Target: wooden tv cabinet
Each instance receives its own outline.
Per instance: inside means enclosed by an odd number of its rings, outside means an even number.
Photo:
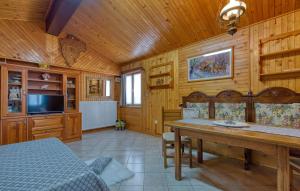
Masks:
[[[0,144],[2,145],[46,138],[55,137],[67,142],[81,139],[82,135],[82,128],[81,126],[82,116],[79,110],[79,94],[80,72],[71,69],[61,68],[42,69],[38,67],[28,66],[23,64],[17,63],[10,64],[6,63],[0,63],[1,69],[1,95],[0,136]],[[33,93],[31,94],[64,95],[64,112],[56,114],[34,115],[29,115],[26,110],[27,105],[26,103],[27,95]]]

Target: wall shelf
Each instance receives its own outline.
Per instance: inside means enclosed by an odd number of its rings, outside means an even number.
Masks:
[[[166,73],[161,73],[153,75],[148,76],[151,78],[157,78],[165,76],[171,76],[171,73],[169,72],[164,72]]]
[[[174,80],[174,63],[172,62],[168,62],[166,63],[165,63],[153,66],[150,69],[148,79],[149,89],[153,90],[154,89],[166,89],[173,88]]]
[[[49,80],[35,79],[28,79],[28,81],[35,82],[40,82],[53,83],[63,83],[60,81],[53,80]]]
[[[28,93],[39,94],[44,94],[59,95],[63,95],[63,76],[62,74],[45,72],[43,71],[29,70],[28,73],[28,80],[27,78],[28,84]],[[44,78],[43,80],[43,74],[44,74],[46,73],[49,75],[49,79],[45,80]],[[47,88],[42,88],[42,86],[47,86]]]
[[[291,53],[299,52],[300,50],[300,48],[296,48],[294,49],[286,50],[274,52],[265,54],[261,54],[260,56],[261,60],[263,58],[267,58],[275,56],[284,56]]]
[[[281,72],[270,73],[264,74],[260,74],[260,79],[263,80],[267,80],[280,79],[291,78],[300,77],[300,69],[296,69],[294,70],[289,70]]]
[[[263,81],[265,80],[286,79],[291,78],[300,77],[300,69],[294,69],[271,73],[263,73],[263,67],[266,60],[279,59],[283,59],[288,56],[293,56],[300,55],[300,47],[284,50],[266,53],[263,53],[263,48],[265,44],[270,42],[273,41],[277,41],[282,40],[288,38],[292,36],[296,36],[300,34],[300,30],[296,30],[296,31],[287,32],[281,34],[268,37],[269,38],[260,39],[259,44],[259,64],[258,66],[259,80]],[[293,54],[295,55],[290,55]]]
[[[150,89],[163,89],[172,88],[172,85],[168,84],[163,84],[165,85],[161,85],[149,86]]]

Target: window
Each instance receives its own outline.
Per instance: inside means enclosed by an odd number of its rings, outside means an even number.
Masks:
[[[111,81],[109,80],[105,80],[105,95],[106,97],[110,97],[111,95]]]
[[[141,73],[139,72],[134,72],[136,73],[125,74],[125,78],[122,78],[125,80],[124,85],[125,90],[123,91],[125,95],[125,100],[124,98],[125,104],[126,105],[133,105],[131,106],[140,105],[141,103]]]

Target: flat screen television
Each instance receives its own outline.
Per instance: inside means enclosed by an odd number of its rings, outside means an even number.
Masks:
[[[53,95],[33,94],[28,94],[27,99],[27,113],[30,114],[37,114],[56,113],[62,113],[64,110],[64,96],[62,95]]]

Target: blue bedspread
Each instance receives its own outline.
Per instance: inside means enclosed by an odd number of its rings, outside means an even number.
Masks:
[[[77,191],[107,191],[109,190],[105,183],[92,172],[87,165],[76,156],[72,152],[70,149],[57,139],[51,138],[53,139],[47,139],[3,146],[0,147],[0,190],[3,191]]]

